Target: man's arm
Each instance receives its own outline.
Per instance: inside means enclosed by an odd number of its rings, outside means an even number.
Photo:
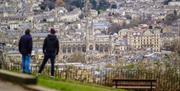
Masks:
[[[43,45],[43,53],[46,53],[47,42],[47,38],[45,38]]]
[[[57,38],[57,44],[56,55],[58,55],[59,51],[59,40]]]
[[[32,38],[30,38],[30,40],[29,44],[30,42],[29,46],[30,50],[30,55],[32,51],[33,43]]]
[[[19,52],[21,53],[21,47],[22,45],[21,44],[22,38],[20,38],[18,45]]]

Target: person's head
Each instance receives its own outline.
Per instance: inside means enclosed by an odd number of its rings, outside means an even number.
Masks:
[[[50,31],[51,34],[55,34],[56,33],[55,29],[51,28]]]
[[[25,34],[26,35],[30,35],[30,29],[26,29]]]

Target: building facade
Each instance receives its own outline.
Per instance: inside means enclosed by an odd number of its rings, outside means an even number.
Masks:
[[[152,51],[155,52],[159,52],[161,48],[160,34],[160,30],[156,29],[148,29],[146,30],[133,31],[129,33],[128,34],[128,44],[130,45],[131,49],[138,50],[147,50],[147,49]]]
[[[66,35],[59,35],[61,36],[60,39],[60,48],[59,59],[64,59],[74,54],[75,53],[80,53],[88,55],[86,56],[91,55],[93,55],[98,56],[95,54],[99,54],[101,56],[109,54],[113,51],[111,51],[112,47],[112,44],[110,35],[99,35],[95,34],[93,26],[93,21],[88,21],[88,22],[85,27],[84,32],[85,30],[84,34],[81,34],[81,37],[77,38],[74,37],[70,38],[62,37]],[[61,31],[61,34],[63,34],[62,32],[64,31]],[[82,36],[83,35],[85,36]]]

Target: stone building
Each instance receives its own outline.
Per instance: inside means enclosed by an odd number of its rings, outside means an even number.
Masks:
[[[160,31],[159,29],[147,29],[143,30],[131,31],[128,36],[128,43],[131,47],[131,48],[136,50],[140,50],[145,49],[143,50],[149,49],[154,52],[159,52],[161,47]]]
[[[59,57],[60,59],[64,59],[73,54],[78,52],[79,53],[85,54],[86,56],[91,55],[97,56],[96,54],[102,55],[100,56],[106,55],[111,53],[112,47],[111,37],[110,35],[96,34],[95,34],[93,26],[93,21],[87,21],[81,24],[84,24],[84,28],[81,28],[85,31],[81,32],[76,32],[76,33],[75,37],[67,35],[63,33],[61,33],[65,31],[61,31],[60,38],[60,52]],[[78,33],[80,34],[77,34]]]

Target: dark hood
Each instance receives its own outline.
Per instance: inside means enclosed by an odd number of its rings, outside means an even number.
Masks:
[[[57,39],[56,35],[49,34],[48,37],[49,40],[56,40]]]

